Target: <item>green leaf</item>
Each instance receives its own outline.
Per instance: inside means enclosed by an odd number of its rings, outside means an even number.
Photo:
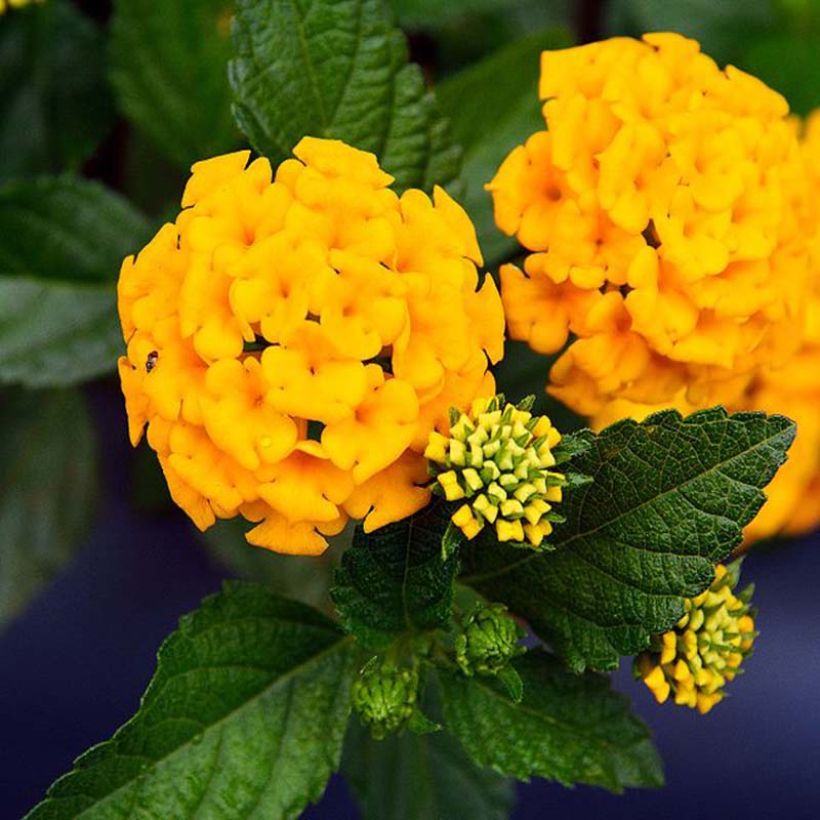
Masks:
[[[2,469],[0,476],[0,629],[67,563],[90,526],[94,513],[97,485],[93,428],[82,397],[77,391],[32,392],[17,390],[2,390],[0,394],[0,462]]]
[[[608,677],[592,673],[576,676],[544,652],[531,652],[513,662],[524,683],[524,695],[520,702],[513,701],[499,682],[487,677],[466,678],[454,672],[440,672],[446,725],[459,739],[476,764],[524,781],[534,775],[555,780],[567,785],[578,783],[600,786],[617,793],[628,787],[657,787],[663,784],[662,766],[645,725],[630,713],[628,699],[610,689]]]
[[[713,579],[713,564],[724,559],[741,540],[742,530],[764,503],[763,489],[783,462],[795,434],[795,424],[784,417],[752,413],[728,414],[719,407],[683,418],[675,411],[659,412],[640,424],[626,419],[595,436],[587,431],[591,449],[573,460],[573,468],[595,480],[569,494],[558,510],[568,519],[549,537],[555,552],[522,554],[520,550],[478,539],[474,547],[460,551],[468,574],[463,579],[488,599],[506,603],[579,672],[587,666],[604,669],[617,668],[619,655],[633,655],[647,647],[650,635],[670,629],[683,613],[683,599],[701,593]]]
[[[455,738],[446,732],[440,731],[433,734],[417,735],[408,732],[379,741],[373,740],[357,720],[351,720],[342,763],[342,772],[350,784],[360,806],[364,820],[424,820],[436,818],[468,818],[472,820],[507,820],[514,801],[513,783],[494,772],[478,768],[464,752]]]
[[[449,619],[453,594],[453,582],[458,569],[458,559],[454,556],[442,561],[442,537],[449,521],[449,512],[445,504],[435,501],[411,517],[366,534],[358,527],[354,535],[352,547],[343,555],[331,596],[346,627],[363,644],[374,649],[384,648],[402,633],[429,630],[444,625]]]
[[[229,151],[237,145],[239,137],[232,120],[230,90],[227,78],[227,66],[231,54],[230,35],[233,0],[116,0],[110,40],[111,77],[122,110],[156,145],[168,158],[185,167],[198,160]]]
[[[67,176],[9,184],[0,190],[0,382],[17,383],[32,387],[60,386],[81,382],[112,370],[123,344],[116,311],[114,285],[123,257],[139,249],[150,233],[145,220],[123,199],[96,183]]]
[[[62,0],[51,0],[44,4],[17,10],[0,20],[0,180],[77,168],[92,152],[104,136],[113,118],[113,107],[105,77],[105,59],[103,38],[96,26],[79,12],[73,4]]]
[[[465,148],[462,173],[466,188],[462,201],[476,227],[480,244],[488,266],[492,267],[515,251],[518,246],[515,238],[506,236],[495,226],[491,195],[483,188],[493,177],[502,161],[514,147],[524,142],[532,133],[545,128],[537,90],[541,52],[546,49],[562,48],[571,45],[571,36],[565,29],[553,28],[518,40],[440,84],[437,90],[442,109],[450,119],[454,138]]]
[[[45,800],[28,815],[29,820],[65,820],[125,817],[138,810],[154,818],[239,817],[291,818],[322,795],[327,778],[338,765],[349,712],[354,655],[351,643],[328,618],[302,604],[282,599],[260,586],[229,582],[221,593],[205,600],[199,609],[181,620],[179,629],[168,638],[159,651],[157,669],[136,715],[109,739],[78,758],[72,771],[53,783]]]
[[[420,67],[407,63],[407,49],[403,34],[393,26],[383,0],[238,0],[234,37],[236,53],[229,72],[234,94],[236,121],[258,151],[276,163],[289,156],[296,143],[305,135],[336,138],[377,155],[383,168],[396,177],[396,188],[418,187],[430,190],[434,184],[445,185],[457,176],[460,152],[450,141],[446,122],[439,116],[434,97],[425,88]]]

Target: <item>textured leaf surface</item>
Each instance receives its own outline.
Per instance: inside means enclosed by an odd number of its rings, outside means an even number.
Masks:
[[[381,528],[367,535],[357,527],[351,548],[343,555],[341,565],[336,575],[332,598],[345,625],[363,643],[374,648],[386,646],[400,633],[433,629],[447,622],[452,604],[453,581],[458,569],[458,559],[454,555],[442,562],[441,553],[442,537],[450,519],[444,505],[434,502],[410,518]]]
[[[92,520],[97,486],[93,430],[82,396],[75,391],[33,392],[6,389],[0,392],[0,525],[0,630],[70,558]]]
[[[417,820],[461,818],[472,820],[507,820],[515,798],[513,786],[509,780],[490,770],[478,767],[465,753],[456,739],[445,731],[422,735],[406,732],[400,736],[391,736],[382,741],[374,741],[356,720],[352,720],[346,740],[342,771],[352,788],[362,811],[364,820]]]
[[[16,177],[75,168],[90,155],[105,134],[113,117],[113,108],[105,76],[105,55],[102,35],[94,24],[80,13],[69,0],[50,0],[44,4],[18,10],[3,17],[0,27],[0,181]]]
[[[437,91],[442,110],[450,119],[454,138],[465,149],[461,176],[466,188],[461,200],[474,223],[487,264],[493,266],[518,248],[517,239],[503,235],[495,226],[491,196],[484,188],[509,152],[536,131],[545,129],[537,88],[541,52],[546,49],[561,48],[571,45],[571,37],[565,29],[553,28],[518,40],[439,85]]]
[[[762,490],[783,462],[796,431],[793,423],[784,417],[750,413],[728,416],[722,409],[698,412],[683,420],[674,410],[656,414],[640,424],[630,421],[619,422],[597,436],[588,432],[590,450],[572,462],[576,471],[594,478],[594,482],[569,494],[560,511],[567,519],[551,537],[555,552],[536,554],[485,543],[462,553],[466,569],[465,581],[491,600],[505,602],[576,669],[617,667],[619,655],[632,655],[646,647],[650,635],[670,629],[683,613],[683,598],[701,593],[712,580],[714,563],[725,558],[740,541],[742,530],[766,500]]]
[[[125,200],[94,182],[67,177],[9,184],[0,190],[0,380],[37,387],[66,385],[82,381],[112,370],[122,343],[116,311],[114,285],[123,257],[139,248],[148,237],[148,224]]]
[[[433,95],[426,90],[419,66],[407,63],[407,50],[403,34],[393,27],[383,0],[238,0],[234,38],[236,54],[229,67],[237,122],[259,152],[276,163],[289,156],[293,147],[305,135],[337,138],[377,155],[383,167],[396,178],[396,188],[417,187],[429,189],[435,184],[444,185],[457,176],[460,152],[450,141],[446,122],[439,116]]]
[[[520,703],[514,702],[496,680],[485,677],[465,678],[454,672],[441,674],[445,717],[448,728],[455,733],[476,763],[521,780],[536,776],[557,780],[565,784],[584,783],[619,792],[626,787],[657,787],[663,784],[662,766],[645,726],[630,713],[628,699],[610,689],[608,678],[594,673],[576,675],[568,671],[555,659],[542,652],[532,652],[516,661],[515,666],[524,683],[524,697]]]
[[[116,0],[110,45],[112,81],[123,111],[156,145],[168,158],[185,167],[198,160],[231,150],[240,140],[233,122],[227,68],[231,52],[230,39],[233,0]]]
[[[74,770],[53,784],[46,799],[28,815],[35,820],[114,818],[133,816],[163,820],[174,818],[209,817],[229,819],[296,817],[308,802],[319,799],[328,777],[338,764],[349,712],[349,693],[353,666],[351,644],[330,620],[306,606],[277,597],[261,586],[227,583],[223,592],[204,601],[200,609],[181,620],[179,629],[166,640],[159,652],[157,670],[137,714],[108,741],[93,748],[76,760]]]

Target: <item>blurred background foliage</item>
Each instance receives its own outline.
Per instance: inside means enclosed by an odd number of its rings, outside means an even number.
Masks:
[[[115,308],[115,285],[122,257],[139,249],[164,220],[173,219],[191,162],[242,146],[232,117],[227,65],[230,54],[232,0],[51,0],[0,16],[0,421],[0,630],[72,556],[93,523],[100,493],[96,454],[110,445],[105,435],[126,435],[125,418],[105,426],[100,417],[119,405],[115,365],[121,342]],[[454,188],[475,221],[489,270],[516,254],[515,244],[494,229],[490,198],[483,188],[506,153],[540,124],[536,87],[539,51],[614,35],[638,35],[644,31],[673,30],[698,38],[711,56],[752,72],[784,94],[801,116],[820,104],[820,0],[447,0],[390,0],[394,14],[463,151],[462,173]],[[248,548],[235,521],[214,527],[202,540],[227,573],[270,580],[280,591],[297,588],[310,603],[325,605],[332,555],[312,564]],[[540,408],[567,430],[582,422],[546,398],[541,387],[549,363],[515,342],[497,375],[501,388],[516,396],[537,392]],[[176,515],[152,454],[141,447],[122,468],[131,476],[133,504],[146,516]]]

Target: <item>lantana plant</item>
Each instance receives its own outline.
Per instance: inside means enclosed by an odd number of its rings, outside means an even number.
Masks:
[[[19,374],[0,334],[0,370],[6,380],[35,384],[51,369],[73,383],[118,364],[131,443],[154,451],[171,497],[200,531],[230,531],[237,551],[281,553],[305,575],[324,573],[323,552],[338,545],[325,610],[307,604],[304,587],[232,580],[183,619],[159,650],[156,672],[135,715],[109,739],[82,755],[27,816],[33,820],[118,817],[294,818],[322,795],[333,772],[346,775],[370,817],[386,818],[375,795],[407,756],[433,754],[476,789],[469,797],[434,788],[420,817],[446,816],[497,817],[509,811],[511,782],[535,777],[620,791],[662,786],[664,773],[648,729],[608,677],[625,662],[656,699],[706,712],[718,707],[758,636],[750,589],[739,592],[740,548],[762,534],[810,527],[815,517],[794,518],[794,507],[818,489],[820,433],[816,420],[818,327],[817,253],[820,127],[794,125],[783,97],[737,68],[722,69],[692,40],[668,33],[545,50],[532,56],[544,121],[537,130],[495,147],[496,167],[484,178],[497,227],[487,259],[459,174],[460,150],[449,130],[444,107],[427,88],[380,0],[241,0],[213,5],[208,36],[229,53],[229,91],[236,128],[221,125],[222,86],[195,103],[212,124],[175,209],[155,227],[107,190],[62,176],[0,189],[0,217],[29,201],[51,213],[68,204],[76,224],[95,229],[83,212],[106,213],[99,241],[121,258],[116,308],[122,340],[91,332],[95,344],[45,340],[40,374]],[[506,337],[558,358],[535,377],[590,425],[568,429],[527,390],[514,394],[496,371],[511,363]],[[23,277],[0,280],[0,300],[45,298],[88,324],[117,321],[111,294],[74,284],[57,290]],[[137,121],[177,158],[187,137],[176,121],[146,120],[127,51],[116,51],[114,79]],[[781,410],[799,417],[798,456],[779,476],[797,429]],[[132,4],[124,2],[113,30],[124,44]],[[50,264],[72,265],[71,248],[52,246]],[[764,490],[773,480],[774,510],[766,512]],[[9,14],[53,14],[49,6]]]

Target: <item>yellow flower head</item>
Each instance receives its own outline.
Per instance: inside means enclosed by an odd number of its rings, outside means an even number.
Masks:
[[[798,423],[798,434],[787,461],[767,489],[768,502],[747,530],[747,539],[751,541],[781,533],[796,535],[813,529],[820,523],[820,210],[817,206],[820,195],[820,110],[816,110],[807,120],[801,131],[801,148],[803,152],[807,194],[803,207],[803,225],[810,244],[810,278],[805,299],[805,314],[801,348],[782,368],[762,367],[743,398],[742,409],[762,409],[774,413],[786,413]]]
[[[747,410],[786,414],[797,422],[798,434],[788,458],[767,489],[767,502],[746,530],[746,544],[779,534],[796,535],[809,531],[820,524],[820,371],[820,211],[816,208],[820,193],[820,111],[816,111],[799,130],[804,163],[805,197],[799,204],[801,225],[809,243],[810,273],[803,301],[803,325],[796,327],[796,338],[802,339],[802,346],[784,363],[761,365],[747,382],[745,390],[730,403],[728,408],[733,412]],[[592,427],[600,429],[624,417],[641,419],[670,405],[685,415],[697,409],[681,390],[672,400],[657,404],[645,404],[619,399],[608,402],[592,419]]]
[[[173,224],[166,224],[137,256],[124,260],[118,287],[120,320],[128,349],[119,366],[133,444],[138,443],[146,426],[149,445],[157,452],[173,498],[203,530],[219,518],[242,515],[257,525],[248,535],[249,542],[283,552],[318,553],[327,545],[323,535],[339,532],[349,516],[364,518],[368,530],[411,514],[429,501],[423,452],[431,428],[446,428],[447,410],[494,391],[487,361],[497,362],[503,351],[503,312],[495,286],[488,276],[482,284],[476,266],[482,262],[473,227],[463,210],[439,187],[431,198],[416,189],[397,196],[374,156],[336,141],[304,138],[274,174],[266,158],[250,162],[247,150],[197,163],[183,195],[183,209]]]
[[[636,658],[636,672],[652,692],[659,703],[664,703],[671,695],[676,704],[695,708],[703,715],[724,698],[724,685],[734,679],[744,658],[750,653],[756,633],[749,603],[751,587],[736,597],[733,591],[738,579],[734,570],[718,564],[714,582],[706,592],[685,602],[685,613],[674,629],[653,638],[651,648]]]
[[[14,9],[15,8],[19,8],[34,3],[41,3],[45,0],[0,0],[0,14],[5,13],[8,8]]]
[[[798,345],[808,253],[799,218],[804,184],[799,147],[785,100],[758,80],[730,66],[723,71],[692,41],[675,34],[650,34],[640,40],[621,38],[542,54],[540,90],[547,129],[536,133],[507,157],[490,184],[498,226],[532,252],[522,270],[511,264],[501,268],[502,294],[511,336],[544,353],[559,351],[572,333],[575,339],[553,367],[551,391],[578,411],[592,416],[614,398],[646,403],[665,403],[685,388],[688,400],[699,407],[729,401],[742,394],[755,367],[784,361]]]
[[[546,416],[533,417],[529,410],[532,401],[519,405],[505,404],[503,395],[492,398],[475,400],[469,413],[453,411],[448,434],[432,431],[424,454],[429,462],[435,490],[448,501],[465,500],[451,518],[468,539],[473,539],[488,523],[494,526],[499,540],[538,548],[552,531],[552,522],[563,520],[552,511],[552,505],[561,501],[565,475],[550,470],[557,463],[552,451],[562,438]]]

